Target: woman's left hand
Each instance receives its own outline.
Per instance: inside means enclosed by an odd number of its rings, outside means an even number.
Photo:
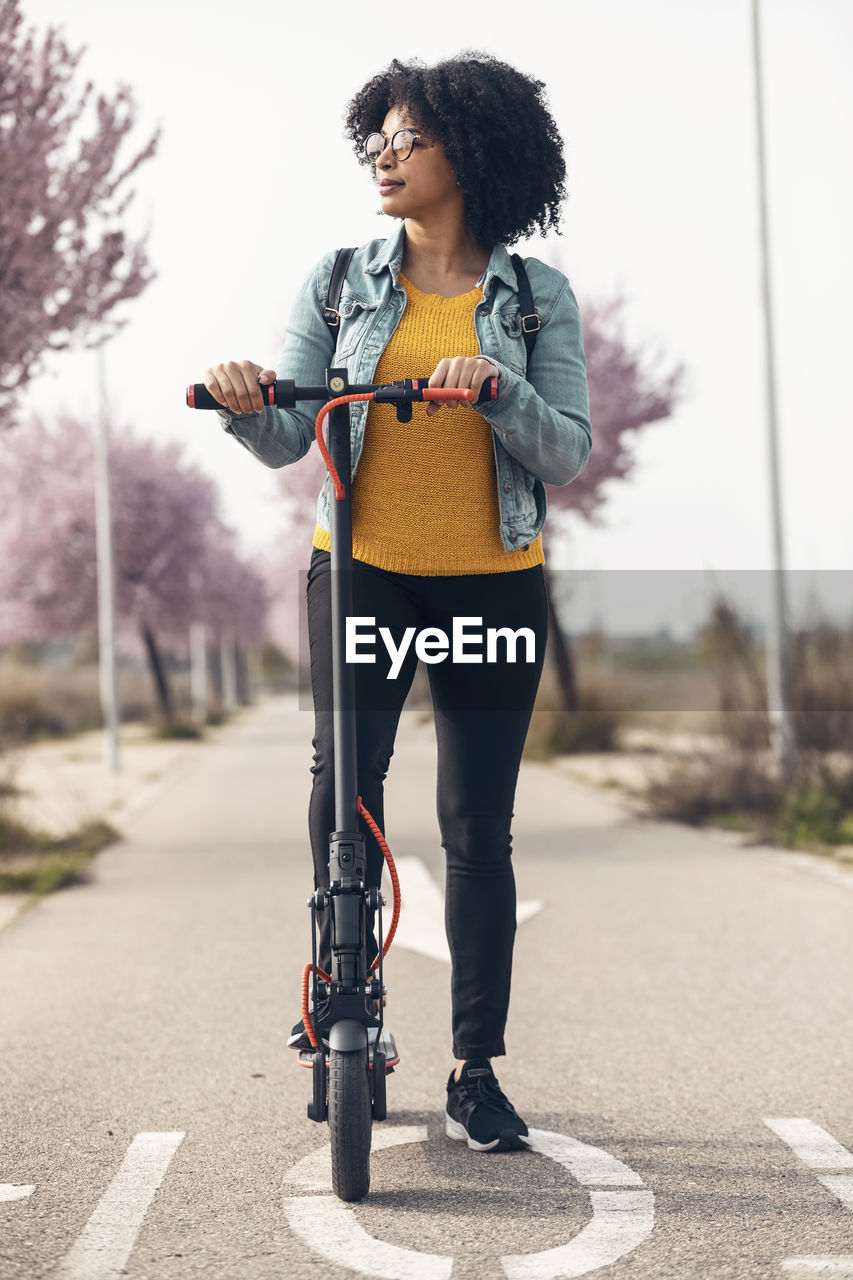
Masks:
[[[428,383],[430,388],[470,388],[474,393],[474,401],[476,402],[483,384],[489,378],[499,376],[499,370],[487,360],[482,358],[456,357],[442,359],[437,366]],[[439,402],[431,401],[426,404],[426,412],[428,416],[438,412],[444,403],[452,404],[457,409],[460,401]]]

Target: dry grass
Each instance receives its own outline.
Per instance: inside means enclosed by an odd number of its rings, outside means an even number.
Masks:
[[[586,752],[604,752],[617,750],[619,726],[624,714],[605,685],[586,682],[579,689],[577,710],[569,712],[560,709],[555,696],[546,692],[540,694],[533,712],[524,750],[525,759],[544,760],[557,755]]]
[[[15,663],[7,660],[0,665],[0,892],[26,892],[40,895],[86,879],[86,868],[97,851],[120,837],[107,823],[94,821],[59,838],[30,828],[12,818],[4,801],[16,795],[15,770],[16,748],[46,737],[62,737],[100,727],[102,722],[97,668],[90,664],[74,665]],[[148,673],[143,668],[122,668],[119,679],[123,721],[156,720]],[[188,701],[188,679],[178,672],[173,684],[181,706]]]
[[[798,751],[794,777],[784,785],[772,747],[763,652],[727,605],[719,604],[693,651],[606,653],[599,638],[591,655],[578,643],[573,652],[577,668],[578,706],[574,712],[560,711],[555,686],[544,677],[524,754],[535,759],[576,752],[619,752],[640,727],[657,731],[654,764],[646,770],[647,783],[633,793],[640,811],[653,818],[727,827],[747,833],[752,841],[806,849],[853,862],[853,636],[823,623],[795,637],[791,652],[792,712]]]
[[[42,895],[67,885],[85,880],[87,867],[96,852],[119,838],[118,833],[105,822],[94,822],[61,838],[56,838],[40,832],[35,832],[0,813],[0,892],[26,892]]]
[[[99,727],[102,722],[97,667],[90,664],[84,666],[51,664],[31,665],[6,661],[0,664],[0,743],[18,743],[46,737],[64,736]],[[118,679],[122,718],[126,721],[152,720],[156,714],[148,672],[142,667],[122,667]],[[173,677],[177,706],[182,709],[189,707],[189,681],[184,672],[178,672]]]

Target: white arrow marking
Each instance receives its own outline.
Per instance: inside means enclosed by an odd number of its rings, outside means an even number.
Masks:
[[[26,1198],[32,1195],[36,1189],[36,1185],[26,1185],[0,1184],[0,1202],[5,1202],[14,1201]]]
[[[387,1280],[450,1280],[455,1258],[442,1255],[427,1254],[377,1241],[360,1227],[353,1210],[331,1195],[286,1197],[285,1210],[290,1228],[318,1255],[363,1274]],[[564,1245],[537,1253],[507,1256],[500,1259],[508,1280],[557,1280],[562,1277],[576,1277],[613,1262],[637,1246],[652,1232],[654,1219],[652,1191],[623,1189],[589,1192],[593,1216],[577,1236]],[[603,1150],[561,1134],[530,1129],[531,1150],[560,1163],[580,1184],[624,1188],[642,1186],[642,1181],[631,1168]],[[301,1159],[286,1176],[286,1181],[305,1190],[328,1191],[331,1186],[330,1144]],[[373,1130],[373,1150],[427,1140],[426,1126],[400,1126]]]
[[[62,1280],[114,1280],[122,1274],[150,1204],[175,1152],[185,1136],[185,1132],[139,1133],[133,1140],[120,1167],[77,1240],[55,1274]]]
[[[401,888],[401,912],[393,944],[450,964],[450,954],[446,936],[444,895],[430,874],[422,860],[414,857],[396,858]],[[543,909],[543,901],[530,900],[517,903],[517,922],[522,924]]]

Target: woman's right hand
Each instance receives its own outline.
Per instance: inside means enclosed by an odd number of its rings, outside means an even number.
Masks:
[[[234,362],[230,361],[213,366],[206,371],[203,380],[205,387],[217,401],[233,413],[249,413],[261,411],[265,406],[258,384],[270,385],[276,378],[276,372],[249,361]]]

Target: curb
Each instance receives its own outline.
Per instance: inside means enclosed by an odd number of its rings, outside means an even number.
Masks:
[[[13,893],[15,894],[0,895],[0,932],[14,921],[31,903],[34,895],[23,893]]]

